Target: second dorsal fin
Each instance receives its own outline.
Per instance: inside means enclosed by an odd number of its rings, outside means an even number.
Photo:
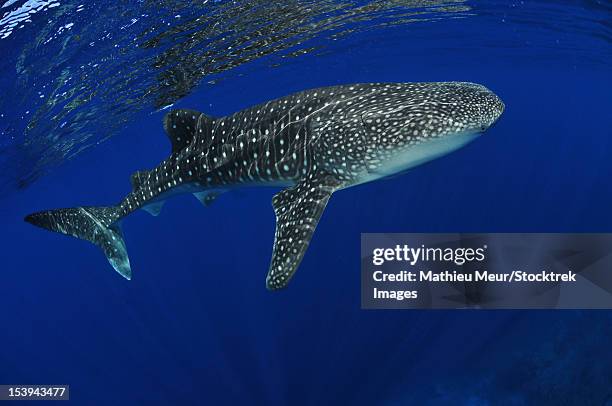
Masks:
[[[171,110],[165,115],[163,125],[172,145],[172,153],[175,153],[187,147],[192,141],[197,134],[206,138],[212,129],[213,118],[203,113],[193,110],[185,109]]]
[[[136,190],[140,188],[143,182],[147,180],[149,178],[150,172],[146,170],[141,170],[143,171],[138,171],[132,174],[130,179],[133,191],[134,190]]]

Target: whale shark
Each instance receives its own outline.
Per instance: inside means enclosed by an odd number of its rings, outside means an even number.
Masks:
[[[42,211],[25,216],[25,221],[40,227],[89,241],[101,248],[113,268],[126,279],[133,278],[120,221],[139,208],[158,216],[165,199],[180,193],[192,193],[206,206],[214,202],[219,195],[236,187],[271,186],[283,188],[271,199],[277,221],[271,261],[266,278],[267,289],[274,290],[286,287],[301,262],[328,201],[334,192],[353,186],[392,176],[456,150],[476,139],[497,121],[505,107],[501,99],[483,85],[465,82],[433,82],[429,83],[364,83],[317,88],[296,93],[245,109],[224,117],[214,117],[194,110],[180,109],[169,111],[163,119],[163,127],[171,142],[171,155],[154,169],[138,171],[131,175],[132,191],[117,205],[98,207],[89,206]]]

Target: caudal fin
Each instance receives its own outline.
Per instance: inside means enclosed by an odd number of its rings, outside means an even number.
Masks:
[[[131,279],[131,270],[126,248],[118,221],[119,217],[115,207],[79,207],[39,212],[31,214],[25,217],[25,221],[42,228],[68,235],[89,241],[101,248],[110,263],[117,272],[127,279]]]

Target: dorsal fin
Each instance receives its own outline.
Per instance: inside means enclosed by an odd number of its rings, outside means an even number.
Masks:
[[[148,171],[142,170],[144,171],[138,171],[132,174],[130,178],[131,186],[132,184],[132,189],[135,190],[139,189],[143,182],[147,180],[150,172]]]
[[[163,125],[172,145],[172,153],[175,153],[185,148],[190,144],[197,134],[207,137],[212,129],[213,118],[195,110],[183,109],[179,109],[170,111],[165,115]]]

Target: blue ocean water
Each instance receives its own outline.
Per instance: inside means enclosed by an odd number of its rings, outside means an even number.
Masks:
[[[481,405],[612,405],[612,314],[608,311],[365,311],[360,309],[359,244],[361,232],[612,232],[612,159],[612,5],[607,1],[310,1],[96,2],[9,0],[0,8],[0,135],[0,211],[2,215],[0,301],[0,383],[71,384],[71,399],[75,404],[350,405],[458,404]],[[116,274],[94,245],[37,229],[22,221],[25,213],[57,207],[113,204],[130,191],[129,174],[155,165],[170,153],[160,121],[168,108],[193,108],[218,116],[306,88],[358,82],[469,80],[484,84],[503,99],[507,107],[498,124],[470,146],[397,177],[341,191],[332,197],[298,273],[286,291],[268,292],[264,285],[274,234],[273,189],[244,189],[223,195],[208,209],[188,195],[171,199],[157,219],[139,211],[123,221],[134,277],[129,283]]]

